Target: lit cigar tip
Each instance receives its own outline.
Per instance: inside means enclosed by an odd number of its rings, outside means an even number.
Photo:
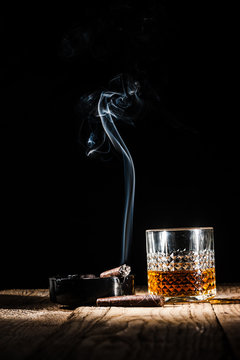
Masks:
[[[104,278],[113,276],[122,277],[127,277],[131,272],[131,267],[125,264],[124,264],[120,266],[103,272],[100,274],[100,278]]]

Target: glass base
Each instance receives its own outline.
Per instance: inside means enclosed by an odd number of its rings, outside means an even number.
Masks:
[[[187,296],[164,296],[165,302],[173,303],[180,302],[201,302],[209,300],[215,297],[216,295],[216,289],[214,289],[209,292],[209,293]]]

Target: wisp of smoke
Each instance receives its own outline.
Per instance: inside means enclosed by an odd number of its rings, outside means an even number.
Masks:
[[[127,262],[132,235],[135,188],[135,173],[134,164],[131,155],[118,130],[116,125],[118,121],[123,121],[129,124],[133,124],[133,119],[140,113],[142,102],[139,97],[140,89],[139,83],[123,75],[119,75],[110,81],[108,90],[103,91],[84,96],[80,100],[80,106],[84,120],[80,129],[83,133],[87,121],[87,128],[88,132],[87,139],[85,143],[87,157],[96,154],[104,154],[110,151],[111,145],[123,157],[124,175],[125,197],[123,223],[121,264]]]

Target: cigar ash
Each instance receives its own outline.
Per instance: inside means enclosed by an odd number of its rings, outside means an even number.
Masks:
[[[100,274],[100,278],[104,278],[114,276],[118,277],[123,278],[127,277],[131,272],[131,267],[125,264],[124,264],[120,266],[103,272]]]

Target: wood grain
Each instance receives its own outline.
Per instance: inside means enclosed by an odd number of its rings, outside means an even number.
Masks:
[[[240,288],[239,284],[222,284],[217,286],[217,294],[215,298],[218,299],[224,298],[225,299],[239,299],[240,301]]]
[[[93,360],[104,359],[119,360],[123,359],[132,360],[150,359],[179,360],[183,359],[206,360],[211,359],[232,360],[240,359],[240,304],[229,304],[221,303],[222,299],[240,299],[240,285],[223,285],[218,288],[218,294],[219,304],[204,303],[166,304],[164,308],[140,308],[80,307],[74,310],[66,310],[61,306],[49,302],[48,290],[10,290],[0,291],[0,353],[1,359],[69,359]],[[146,288],[137,289],[137,293],[146,293]]]
[[[166,359],[232,359],[228,347],[210,304],[188,304],[184,305],[173,305],[162,308],[91,308],[85,307],[76,309],[70,319],[45,344],[45,348],[37,348],[36,359],[51,359],[54,355],[58,359],[81,358],[82,360],[89,359],[95,360],[102,359],[109,360],[132,359],[157,359],[162,358]]]
[[[37,346],[48,338],[48,336],[58,328],[67,318],[72,312],[62,310],[54,304],[50,303],[47,290],[6,290],[0,292],[0,349],[1,359],[23,359],[32,353]]]
[[[217,305],[212,305],[217,318],[229,342],[236,357],[236,358],[240,359],[240,304],[215,304]]]

